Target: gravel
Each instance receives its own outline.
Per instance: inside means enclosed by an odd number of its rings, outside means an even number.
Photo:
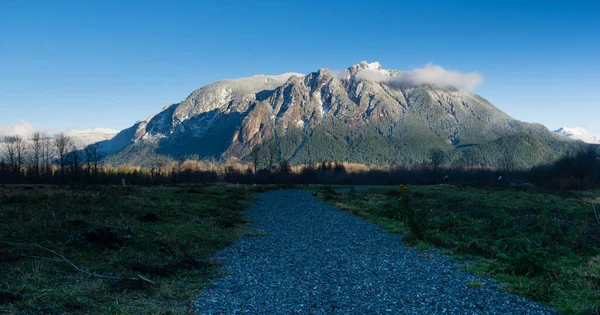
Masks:
[[[421,251],[405,246],[401,235],[388,234],[382,229],[357,217],[320,202],[307,191],[288,191],[265,192],[247,213],[259,235],[245,237],[218,254],[227,275],[214,281],[214,286],[202,292],[196,304],[198,312],[202,314],[271,314],[295,313],[316,314],[515,314],[556,314],[547,308],[526,299],[497,290],[500,284],[493,280],[479,277],[458,268],[456,261],[435,251]],[[467,283],[479,281],[483,288],[468,288]]]

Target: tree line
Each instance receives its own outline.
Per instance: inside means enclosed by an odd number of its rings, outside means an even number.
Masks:
[[[51,136],[36,132],[29,139],[18,135],[4,137],[0,144],[0,182],[5,183],[37,182],[48,183],[79,181],[86,177],[88,182],[98,178],[101,171],[102,157],[101,150],[97,144],[88,145],[84,147],[78,139],[62,133]]]
[[[600,179],[600,160],[597,148],[592,147],[566,155],[555,163],[526,170],[517,170],[508,163],[493,167],[478,165],[467,158],[457,163],[451,152],[436,148],[429,150],[426,162],[383,166],[335,161],[311,162],[295,166],[283,157],[278,141],[270,141],[252,150],[243,162],[233,157],[224,161],[208,160],[199,160],[197,156],[157,156],[148,167],[129,165],[113,165],[105,163],[101,148],[96,144],[83,146],[79,140],[62,133],[52,136],[36,133],[27,139],[20,136],[4,137],[0,145],[0,184],[114,184],[152,185],[225,182],[244,184],[355,184],[386,185],[406,183],[417,184],[440,184],[447,175],[451,183],[493,184],[500,175],[509,183],[514,180],[519,182],[530,181],[540,185],[568,189],[584,189],[598,186]]]

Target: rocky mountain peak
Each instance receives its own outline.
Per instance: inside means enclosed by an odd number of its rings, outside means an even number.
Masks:
[[[363,61],[348,68],[347,67],[347,72],[348,72],[353,76],[355,76],[362,71],[366,70],[375,72],[378,71],[382,71],[384,70],[380,64],[379,62],[372,62],[370,63],[366,61]]]
[[[233,157],[242,159],[265,144],[275,141],[280,147],[279,157],[297,163],[322,160],[340,160],[370,163],[417,163],[425,160],[430,147],[443,147],[461,156],[463,150],[486,144],[496,148],[511,140],[511,144],[522,143],[511,138],[525,133],[535,138],[543,139],[546,146],[543,152],[555,152],[548,145],[555,141],[548,130],[536,128],[513,119],[478,95],[450,87],[442,80],[424,80],[422,73],[413,71],[413,77],[402,79],[406,74],[400,71],[383,69],[380,63],[363,61],[342,71],[337,71],[324,68],[305,75],[290,73],[277,76],[258,75],[247,78],[217,81],[194,91],[182,102],[167,107],[161,112],[123,132],[104,146],[113,154],[122,150],[121,159],[129,161],[140,151],[174,156],[191,154],[200,157],[226,158]],[[493,164],[495,157],[484,157],[484,152],[479,152],[481,160]],[[535,161],[531,158],[528,166],[548,159],[540,154]],[[440,70],[426,68],[427,74],[436,75]]]
[[[359,69],[378,70],[383,70],[383,69],[380,63],[375,61],[370,63],[366,61],[362,61],[357,64],[350,67],[350,69],[355,68]]]

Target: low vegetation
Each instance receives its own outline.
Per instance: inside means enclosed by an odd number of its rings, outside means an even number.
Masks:
[[[241,211],[253,196],[248,188],[217,186],[153,187],[88,186],[84,188],[47,186],[2,186],[0,190],[0,313],[27,313],[62,314],[66,313],[145,314],[188,313],[193,311],[192,301],[211,278],[219,274],[211,254],[234,241],[245,228]]]
[[[338,193],[331,189],[321,189],[317,195],[324,200],[354,214],[359,215],[386,228],[390,232],[404,234],[406,242],[420,248],[436,247],[460,259],[474,260],[476,264],[465,264],[465,268],[479,274],[492,277],[504,283],[503,289],[549,305],[562,312],[571,313],[597,314],[600,309],[600,219],[598,206],[593,210],[592,202],[599,202],[600,191],[569,192],[552,192],[529,187],[476,187],[459,185],[415,186],[401,185],[396,187]],[[480,286],[474,283],[468,286],[475,289]]]

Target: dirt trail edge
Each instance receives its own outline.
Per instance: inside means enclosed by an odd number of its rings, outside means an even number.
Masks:
[[[215,281],[213,287],[202,292],[196,303],[197,311],[202,314],[276,314],[291,313],[326,314],[556,314],[552,310],[523,298],[499,291],[497,282],[465,272],[456,266],[457,262],[434,251],[424,252],[405,246],[400,235],[388,234],[380,228],[357,217],[320,202],[307,191],[274,191],[265,193],[246,212],[260,234],[243,238],[218,254],[228,275]],[[471,288],[466,285],[476,281],[482,284],[482,288]]]

